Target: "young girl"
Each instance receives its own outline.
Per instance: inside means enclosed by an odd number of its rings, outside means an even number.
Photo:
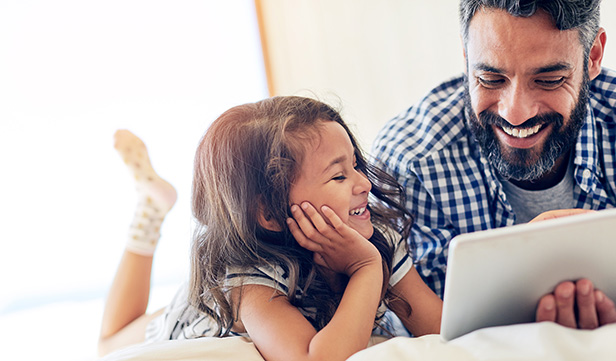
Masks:
[[[392,328],[384,314],[389,308],[414,336],[439,332],[441,301],[423,282],[414,268],[406,244],[411,218],[404,206],[401,189],[391,177],[368,164],[349,130],[337,112],[326,104],[303,97],[275,97],[255,103],[235,107],[222,114],[208,129],[196,152],[193,186],[193,214],[198,224],[193,241],[190,283],[179,292],[163,314],[148,325],[146,339],[151,340],[237,335],[249,336],[266,360],[290,360],[314,359],[343,360],[367,346],[373,331],[387,334]],[[152,316],[145,316],[152,259],[161,221],[176,199],[174,189],[152,171],[142,142],[128,132],[119,132],[116,146],[136,175],[142,202],[132,227],[133,231],[108,299],[101,334],[102,352],[122,346],[134,330],[142,331]],[[139,166],[134,166],[135,148],[139,150]]]

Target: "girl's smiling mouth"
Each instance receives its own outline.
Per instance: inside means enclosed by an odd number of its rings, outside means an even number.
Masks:
[[[368,204],[364,202],[364,204],[358,207],[354,208],[349,211],[349,216],[354,218],[355,219],[365,220],[366,219],[370,219],[370,212],[368,208]]]

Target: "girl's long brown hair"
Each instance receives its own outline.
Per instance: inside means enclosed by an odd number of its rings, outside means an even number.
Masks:
[[[291,96],[271,98],[231,108],[214,121],[203,137],[196,152],[192,196],[192,211],[197,222],[192,247],[190,289],[190,303],[217,320],[219,337],[228,334],[233,324],[238,305],[232,303],[224,286],[228,267],[248,268],[263,266],[280,266],[288,275],[288,301],[299,308],[316,308],[317,318],[311,321],[317,330],[324,327],[330,320],[338,305],[341,295],[330,288],[312,260],[312,254],[298,245],[286,227],[286,219],[289,215],[289,191],[301,164],[306,141],[318,137],[321,122],[336,121],[346,130],[354,146],[358,168],[364,172],[372,184],[370,209],[375,230],[370,240],[379,250],[383,258],[385,274],[384,285],[388,282],[392,266],[393,244],[401,239],[388,239],[381,229],[393,227],[404,239],[408,238],[412,218],[404,206],[404,192],[393,178],[367,163],[360,150],[356,141],[337,111],[323,103],[309,98]],[[271,232],[258,223],[259,212],[283,227],[282,232]],[[392,292],[386,292],[385,300],[393,298]]]

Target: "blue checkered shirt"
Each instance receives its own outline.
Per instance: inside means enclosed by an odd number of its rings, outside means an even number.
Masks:
[[[459,76],[442,83],[416,104],[387,123],[377,136],[371,152],[376,161],[383,162],[386,168],[406,190],[407,200],[406,206],[416,215],[410,242],[418,271],[428,285],[442,298],[443,294],[449,242],[454,236],[465,233],[512,225],[516,217],[495,172],[471,135],[464,113],[463,98],[463,77]],[[611,208],[615,205],[616,131],[616,72],[605,69],[590,83],[589,109],[575,147],[574,168],[575,182],[572,208],[598,209]]]

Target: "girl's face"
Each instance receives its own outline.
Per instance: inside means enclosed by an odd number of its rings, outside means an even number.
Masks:
[[[367,207],[368,203],[368,196],[371,189],[371,184],[363,173],[356,169],[355,152],[349,136],[341,125],[333,121],[328,121],[323,123],[319,130],[320,137],[307,144],[306,149],[299,173],[290,189],[290,202],[298,205],[305,201],[309,202],[320,212],[321,206],[326,205],[332,209],[344,223],[357,231],[367,239],[373,235],[373,227]]]

